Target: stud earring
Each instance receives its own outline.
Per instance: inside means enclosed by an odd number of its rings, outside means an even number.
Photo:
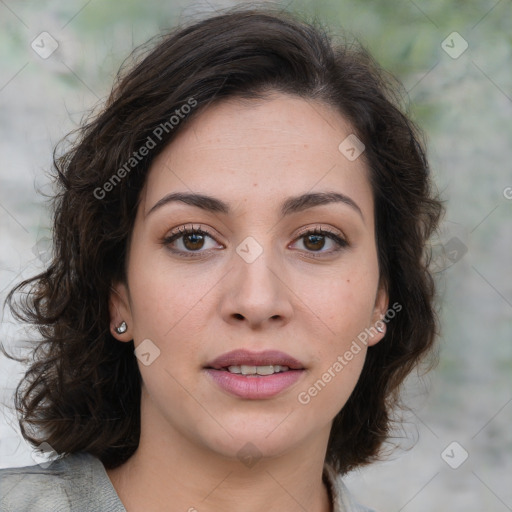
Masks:
[[[377,325],[376,329],[379,333],[383,333],[384,331],[384,329],[382,327],[378,326]]]
[[[127,325],[125,321],[121,321],[123,322],[117,327],[115,327],[115,330],[117,334],[122,334],[126,332],[127,330]]]

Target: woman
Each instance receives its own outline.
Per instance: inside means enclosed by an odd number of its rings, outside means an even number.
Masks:
[[[83,127],[71,150],[55,161],[60,188],[55,204],[54,255],[48,270],[12,290],[8,302],[20,319],[35,324],[43,338],[36,358],[16,393],[23,436],[37,447],[60,455],[53,463],[31,468],[6,469],[0,472],[1,510],[159,511],[274,510],[343,511],[368,510],[355,503],[341,480],[346,472],[375,460],[389,433],[392,412],[403,380],[433,348],[439,324],[433,307],[434,289],[425,248],[444,208],[434,195],[425,153],[414,125],[395,104],[396,86],[361,48],[333,43],[322,28],[301,21],[286,13],[240,8],[179,29],[166,36],[116,84],[104,110]],[[27,301],[15,304],[13,292],[32,284]]]

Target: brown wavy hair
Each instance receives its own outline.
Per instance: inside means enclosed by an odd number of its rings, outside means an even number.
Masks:
[[[428,240],[437,227],[445,207],[434,193],[422,135],[401,107],[401,83],[382,70],[360,43],[335,40],[318,21],[306,21],[294,15],[265,8],[235,9],[173,29],[132,54],[134,64],[122,66],[106,104],[83,123],[65,152],[54,151],[55,180],[58,190],[53,199],[53,255],[43,273],[22,282],[10,291],[6,301],[17,319],[34,325],[42,338],[34,350],[30,366],[16,390],[15,401],[23,437],[36,446],[44,441],[60,454],[85,451],[99,458],[108,469],[119,466],[133,454],[139,443],[141,378],[132,343],[118,343],[110,333],[109,296],[113,282],[125,281],[126,253],[142,188],[153,159],[195,117],[214,102],[227,98],[264,99],[270,92],[280,92],[322,102],[345,116],[366,148],[363,155],[369,169],[375,208],[376,239],[381,277],[388,290],[390,304],[399,303],[404,308],[389,324],[383,341],[369,348],[360,379],[344,408],[334,418],[326,458],[341,474],[378,458],[384,442],[389,438],[402,382],[430,354],[434,354],[439,325],[435,304],[435,283],[429,267]],[[98,192],[108,181],[151,136],[157,144],[106,193]],[[169,126],[169,118],[194,98],[197,106],[175,126]],[[168,122],[160,141],[154,137],[154,128]],[[14,299],[16,292],[29,291],[19,300]]]

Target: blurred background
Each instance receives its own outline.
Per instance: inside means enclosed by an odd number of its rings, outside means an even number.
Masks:
[[[442,320],[440,364],[426,379],[410,378],[405,392],[411,411],[405,415],[404,430],[396,432],[398,446],[384,461],[348,475],[345,482],[361,502],[382,512],[470,511],[512,511],[512,259],[512,0],[432,1],[392,0],[302,1],[272,2],[290,11],[327,22],[333,33],[343,32],[360,40],[383,67],[400,79],[407,92],[403,104],[426,134],[432,171],[441,194],[447,201],[447,213],[439,236],[433,242]],[[48,1],[0,0],[0,303],[14,283],[41,270],[46,262],[51,220],[43,194],[52,192],[46,172],[51,168],[51,153],[57,141],[77,126],[89,109],[105,100],[118,69],[134,47],[174,25],[239,3],[214,1],[192,3],[174,0],[158,1],[58,0]],[[23,373],[23,367],[0,355],[0,467],[31,465],[39,461],[20,435],[12,408],[13,391]],[[0,330],[1,341],[13,349],[29,333],[4,310]]]

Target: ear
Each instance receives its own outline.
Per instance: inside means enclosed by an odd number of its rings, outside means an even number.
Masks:
[[[110,326],[110,330],[113,336],[118,340],[123,342],[127,342],[133,340],[133,325],[129,294],[127,285],[123,283],[116,283],[111,286],[111,290],[109,298]],[[116,327],[120,326],[123,321],[127,324],[127,330],[121,334],[116,331]]]
[[[373,346],[383,339],[386,333],[387,325],[385,318],[389,304],[389,297],[387,287],[382,278],[379,283],[379,287],[376,296],[374,308],[372,316],[372,324],[369,328],[373,335],[368,338],[368,346]],[[383,332],[379,332],[380,328]]]

